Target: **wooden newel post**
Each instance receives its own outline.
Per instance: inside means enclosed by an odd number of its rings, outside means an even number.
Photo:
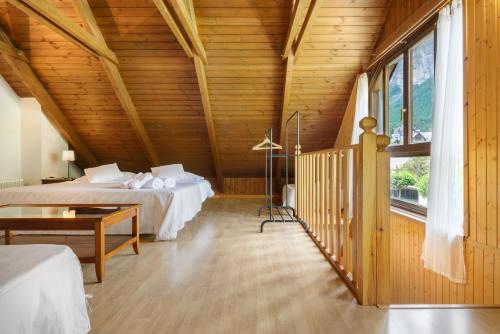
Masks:
[[[359,124],[364,131],[360,136],[359,141],[360,167],[360,171],[358,187],[358,194],[359,222],[357,225],[359,240],[359,249],[356,261],[359,267],[361,276],[358,291],[358,302],[363,305],[374,305],[376,302],[376,232],[377,211],[376,207],[377,201],[377,170],[375,167],[377,163],[377,137],[373,130],[377,124],[376,118],[371,117],[364,117]]]
[[[391,303],[390,298],[390,154],[386,149],[390,142],[390,138],[385,135],[378,135],[376,140],[377,146],[377,163],[376,167],[377,175],[377,179],[376,228],[376,259],[377,263],[376,276],[377,280],[376,285],[377,289],[376,304],[381,305],[388,305]]]

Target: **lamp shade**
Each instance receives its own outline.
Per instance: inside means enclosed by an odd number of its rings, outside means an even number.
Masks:
[[[62,154],[62,160],[65,161],[75,161],[75,155],[73,150],[64,150]]]

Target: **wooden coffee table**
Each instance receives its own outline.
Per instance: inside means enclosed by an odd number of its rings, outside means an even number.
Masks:
[[[5,230],[6,244],[10,243],[12,236],[12,231],[64,231],[89,230],[94,231],[95,239],[95,249],[94,256],[79,257],[81,263],[95,263],[95,269],[98,282],[102,282],[104,278],[104,267],[107,260],[131,244],[135,252],[139,254],[139,223],[140,204],[65,204],[45,204],[43,205],[8,205],[0,206],[0,230]],[[123,222],[128,218],[132,218],[131,237],[106,252],[106,245],[105,228]]]

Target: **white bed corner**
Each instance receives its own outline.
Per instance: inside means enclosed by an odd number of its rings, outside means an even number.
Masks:
[[[88,333],[91,328],[86,306],[82,272],[79,260],[69,247],[61,245],[0,245],[0,305],[0,332],[5,334],[30,333],[35,334],[49,333],[53,334],[74,333]]]
[[[140,233],[155,234],[157,240],[172,240],[176,238],[179,231],[201,210],[203,202],[214,194],[210,184],[207,180],[184,180],[178,182],[174,188],[150,189],[120,189],[122,182],[94,183],[75,181],[54,184],[30,186],[0,190],[0,203],[7,204],[87,204],[138,203],[143,205],[140,216]],[[109,234],[130,234],[130,224],[116,224],[105,231]]]

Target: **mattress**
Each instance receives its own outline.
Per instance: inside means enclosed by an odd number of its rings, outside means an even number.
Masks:
[[[140,215],[140,233],[154,234],[157,240],[174,240],[177,236],[177,232],[184,228],[186,222],[190,221],[201,210],[203,202],[209,197],[214,195],[209,182],[204,180],[178,182],[174,188],[150,189],[121,189],[119,182],[105,183],[93,183],[72,181],[60,183],[13,188],[0,190],[0,204],[111,204],[116,203],[143,204]],[[106,228],[106,234],[131,234],[130,223],[125,222]]]
[[[77,257],[69,247],[61,245],[0,245],[0,300],[0,330],[1,334],[28,333],[50,333],[54,334],[65,333],[86,333],[90,331],[90,323],[87,311],[81,266]]]

